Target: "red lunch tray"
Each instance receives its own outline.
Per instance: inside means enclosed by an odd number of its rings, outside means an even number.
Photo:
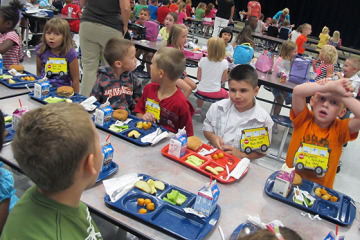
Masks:
[[[238,179],[231,177],[227,180],[224,180],[227,178],[227,174],[225,165],[228,165],[230,173],[234,169],[241,160],[241,159],[235,157],[227,153],[220,150],[217,150],[209,155],[203,156],[197,152],[204,148],[210,150],[215,148],[206,144],[204,144],[196,150],[198,151],[194,151],[187,148],[185,155],[180,158],[175,157],[175,156],[168,154],[169,146],[170,145],[166,145],[161,151],[163,155],[186,166],[195,170],[216,180],[221,183],[228,183],[233,182]],[[186,162],[187,157],[193,155],[205,161],[204,163],[198,167],[193,165]],[[205,169],[206,166],[216,167],[219,166],[224,168],[225,170],[217,175],[215,175]],[[216,160],[212,159],[212,155],[222,153],[224,154],[224,158],[220,158]],[[248,170],[248,167],[242,175],[245,175]],[[222,175],[224,179],[221,178]]]

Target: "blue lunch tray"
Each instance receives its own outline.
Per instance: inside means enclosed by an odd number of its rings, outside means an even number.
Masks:
[[[6,143],[12,141],[14,137],[15,133],[15,131],[11,129],[12,124],[7,124],[6,126],[6,130],[8,130],[8,134],[4,139],[4,143]]]
[[[168,131],[163,127],[152,123],[152,127],[146,130],[144,129],[140,129],[136,127],[136,123],[140,121],[145,122],[145,120],[144,120],[132,115],[129,115],[128,118],[133,120],[128,123],[129,128],[120,132],[117,132],[113,131],[106,127],[95,124],[97,128],[101,129],[105,131],[121,138],[125,140],[135,144],[139,146],[148,146],[152,144],[148,142],[143,143],[142,141],[141,143],[141,138],[156,131],[156,129],[159,128],[163,131],[161,132]],[[128,133],[133,130],[136,130],[141,134],[139,138],[135,139],[137,138],[128,137]],[[114,123],[118,120],[112,119],[109,125],[116,124]],[[95,117],[93,117],[94,122],[95,121]]]
[[[116,162],[111,161],[111,162],[107,169],[103,171],[100,172],[96,182],[97,183],[103,180],[116,172],[118,168],[118,164],[114,163]]]
[[[76,93],[74,93],[74,95],[68,98],[70,99],[74,102],[72,103],[80,103],[87,99],[88,98],[80,94]],[[67,99],[65,97],[61,97],[56,94],[57,87],[51,87],[49,93],[49,97],[55,97]],[[33,99],[39,102],[44,104],[48,104],[49,103],[43,100],[45,99],[34,97],[34,93],[32,92],[28,93],[28,95]],[[100,106],[100,103],[96,101],[94,104],[95,105],[98,107]]]
[[[33,87],[34,85],[39,79],[36,75],[24,70],[23,73],[27,75],[25,76],[30,76],[35,77],[35,80],[33,81],[21,80],[21,77],[26,77],[24,76],[13,76],[12,78],[16,83],[11,84],[7,82],[7,79],[0,79],[0,83],[1,83],[10,88],[17,89],[22,88],[26,88],[25,84],[26,85],[28,85],[28,87]],[[4,74],[11,75],[6,68],[5,70],[4,68]]]
[[[110,201],[110,197],[106,194],[104,199],[107,206],[113,209],[131,217],[179,239],[203,239],[215,226],[220,216],[221,210],[220,206],[217,205],[213,213],[209,217],[201,218],[192,214],[188,214],[183,211],[182,208],[191,207],[195,204],[196,195],[178,187],[165,183],[165,188],[163,191],[157,190],[157,194],[153,195],[146,193],[134,187],[127,192],[127,193],[114,203]],[[161,199],[173,190],[177,190],[186,196],[187,200],[181,206],[173,205]],[[145,207],[137,205],[137,198],[149,198],[155,205],[155,210],[149,211],[145,214],[139,214],[138,210]],[[158,180],[145,174],[139,174],[139,176],[143,176],[143,180],[146,181],[149,179]]]
[[[272,190],[277,172],[275,172],[266,181],[264,189],[266,194],[270,197],[287,204],[297,208],[315,215],[318,214],[322,218],[337,224],[344,226],[352,224],[353,220],[355,219],[356,213],[356,207],[351,203],[355,201],[348,196],[344,194],[310,181],[303,178],[302,183],[299,187],[299,189],[307,191],[308,193],[316,199],[314,203],[311,207],[307,207],[296,203],[292,200],[294,192],[293,186],[286,198],[272,192]],[[338,197],[338,202],[332,202],[329,200],[325,200],[317,196],[314,192],[317,187],[324,188],[330,195]]]

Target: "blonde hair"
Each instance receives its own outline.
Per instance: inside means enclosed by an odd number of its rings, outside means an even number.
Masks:
[[[70,50],[73,46],[73,43],[71,34],[69,24],[66,20],[59,18],[52,18],[52,19],[48,21],[45,25],[43,33],[42,38],[41,37],[42,43],[38,51],[40,53],[44,53],[45,51],[50,49],[50,46],[47,45],[46,38],[46,33],[49,32],[54,32],[59,33],[63,35],[63,41],[61,45],[60,46],[60,51],[59,55],[64,55],[68,54]]]
[[[217,62],[221,62],[225,57],[226,52],[225,49],[225,42],[222,38],[216,37],[211,37],[207,42],[207,49],[208,53],[207,58],[211,61]]]
[[[332,38],[332,41],[336,43],[338,43],[340,39],[340,32],[338,31],[334,31]]]
[[[185,4],[183,1],[181,1],[178,8],[178,13],[180,14],[182,12],[186,5]]]
[[[346,60],[350,60],[349,61],[352,67],[357,68],[359,71],[360,69],[360,58],[354,57],[350,57]]]
[[[192,1],[190,0],[186,0],[186,4],[192,4]]]
[[[284,8],[283,11],[284,12],[288,13],[287,14],[288,16],[289,12],[289,9],[288,8]]]
[[[329,32],[329,28],[326,26],[324,26],[322,30],[323,35],[324,34],[328,34]]]
[[[207,5],[203,2],[200,2],[197,7],[196,9],[202,8]]]
[[[321,52],[324,56],[326,60],[326,62],[331,62],[329,63],[335,64],[337,61],[338,57],[338,53],[335,47],[331,45],[324,45],[321,50]]]
[[[310,29],[311,27],[311,25],[307,23],[305,23],[301,25],[302,27],[302,31],[307,30],[305,29]]]
[[[280,52],[280,55],[283,59],[291,61],[294,59],[289,59],[289,57],[290,53],[294,51],[297,47],[297,46],[293,41],[289,40],[288,40],[282,44]]]
[[[181,75],[185,70],[185,65],[186,59],[182,51],[181,50],[169,47],[161,47],[156,53],[154,57],[154,59],[156,63],[158,69],[163,70],[171,81],[176,81]]]
[[[169,33],[169,37],[167,42],[167,46],[173,45],[172,46],[175,48],[181,49],[184,46],[178,46],[177,43],[178,39],[180,35],[183,30],[187,30],[187,27],[185,25],[179,24],[174,24],[171,28]]]
[[[22,170],[41,190],[47,193],[55,193],[67,189],[74,184],[75,175],[81,161],[89,154],[95,152],[95,132],[90,116],[80,104],[70,103],[60,102],[62,103],[52,103],[30,111],[23,115],[17,127],[14,139],[12,143],[12,148],[14,156]]]

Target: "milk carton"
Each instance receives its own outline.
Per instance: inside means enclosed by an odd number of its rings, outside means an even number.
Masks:
[[[215,209],[220,193],[219,189],[217,185],[216,180],[214,180],[210,185],[210,182],[206,183],[204,187],[199,190],[197,195],[195,204],[194,209],[202,213],[207,217],[209,217]]]
[[[112,162],[114,151],[114,149],[110,141],[106,141],[102,146],[103,161],[102,170],[100,171],[105,171],[110,167],[110,163]]]
[[[42,81],[44,82],[36,83],[35,82],[34,89],[34,97],[42,99],[46,98],[50,96],[50,82],[48,81]]]
[[[113,110],[111,106],[107,106],[109,107],[100,108],[96,109],[95,114],[95,124],[108,128],[111,125],[112,117]]]
[[[295,175],[295,168],[288,168],[286,164],[283,164],[282,168],[279,170],[275,178],[274,184],[272,190],[272,192],[277,194],[283,197],[287,197],[288,194],[291,189],[293,180]]]
[[[18,124],[22,115],[29,111],[27,107],[21,107],[17,109],[13,112],[12,117],[12,130],[14,130],[15,131]]]
[[[179,158],[185,155],[187,147],[187,137],[186,132],[184,127],[183,129],[179,130],[177,134],[173,137],[170,140],[169,148],[168,153],[169,154]]]

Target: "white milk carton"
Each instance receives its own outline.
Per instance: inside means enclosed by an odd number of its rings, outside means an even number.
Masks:
[[[179,130],[177,134],[173,137],[170,140],[168,154],[172,155],[178,158],[179,158],[185,155],[187,147],[187,137],[185,128],[184,128],[180,130]]]
[[[43,81],[45,82],[35,83],[34,88],[34,97],[42,99],[46,98],[50,96],[50,82],[48,81]]]
[[[108,128],[111,124],[113,110],[111,106],[107,106],[109,107],[100,108],[99,110],[99,108],[95,110],[95,124]]]
[[[29,111],[30,110],[26,107],[21,107],[17,109],[13,112],[12,117],[12,130],[14,130],[15,131],[20,120],[22,115]]]
[[[279,170],[275,178],[274,184],[272,190],[272,192],[277,194],[283,197],[287,197],[288,194],[291,189],[293,180],[295,175],[295,168],[288,168],[286,164],[283,164],[282,168]]]
[[[207,217],[209,217],[215,209],[220,193],[219,189],[217,185],[216,180],[214,180],[210,185],[210,182],[206,183],[204,187],[199,190],[197,195],[195,204],[194,209],[202,213]]]
[[[100,171],[106,171],[109,167],[111,162],[112,162],[114,151],[114,149],[110,141],[106,141],[102,146],[103,161],[102,170]]]

